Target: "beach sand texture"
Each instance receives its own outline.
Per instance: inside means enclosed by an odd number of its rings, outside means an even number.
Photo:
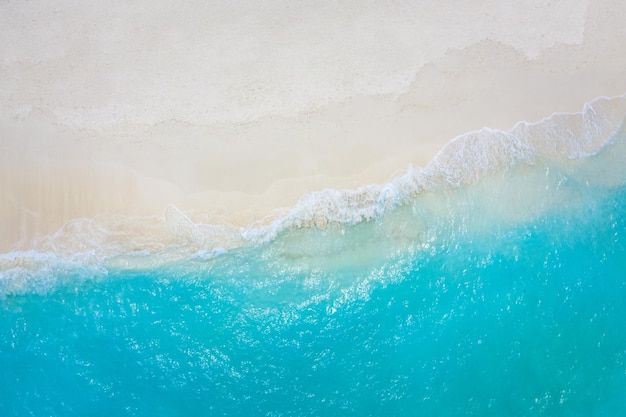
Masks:
[[[204,223],[246,226],[298,201],[306,192],[330,188],[352,188],[386,181],[404,172],[409,165],[425,166],[454,136],[486,126],[507,131],[519,120],[536,121],[555,112],[576,112],[594,98],[626,93],[626,7],[619,1],[514,1],[366,2],[212,2],[110,2],[106,3],[36,2],[2,2],[0,9],[0,252],[29,248],[73,219],[105,219],[96,224],[112,236],[121,229],[143,228],[160,219],[168,206],[174,205],[190,218]]]

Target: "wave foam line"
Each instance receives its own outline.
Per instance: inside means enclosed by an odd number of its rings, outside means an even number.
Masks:
[[[242,229],[242,235],[245,240],[256,242],[270,240],[289,227],[325,227],[330,223],[340,223],[349,225],[381,218],[388,211],[411,200],[421,193],[473,184],[489,175],[509,169],[519,164],[534,165],[537,160],[562,165],[572,160],[588,158],[597,154],[618,139],[624,140],[624,125],[626,118],[626,94],[615,98],[601,97],[585,105],[581,113],[557,113],[536,123],[520,122],[507,132],[486,128],[459,136],[446,145],[424,169],[412,165],[404,176],[383,185],[373,184],[354,190],[335,190],[331,189],[310,193],[302,197],[289,213],[266,227]]]
[[[57,256],[80,263],[106,260],[111,265],[127,268],[137,264],[148,267],[195,257],[209,258],[239,247],[265,243],[273,240],[281,233],[290,228],[324,228],[331,224],[352,225],[366,221],[381,219],[385,214],[425,193],[436,192],[472,185],[498,172],[504,172],[520,165],[532,166],[540,162],[564,167],[593,157],[612,144],[625,141],[624,126],[626,115],[626,94],[613,98],[601,97],[585,105],[581,113],[557,113],[537,123],[520,122],[507,132],[487,128],[459,136],[442,149],[425,168],[410,166],[405,175],[382,185],[372,184],[353,190],[340,190],[330,189],[306,194],[290,210],[276,212],[272,217],[243,228],[232,226],[195,223],[174,206],[167,207],[162,218],[112,217],[103,216],[93,219],[78,219],[67,224],[53,235],[42,238],[37,245],[38,251],[14,252],[4,255],[0,261],[0,281],[4,281],[7,271],[22,271],[20,262],[30,265],[26,268],[40,269],[42,264],[32,260],[42,257],[44,266],[50,263],[50,256]],[[626,179],[618,176],[618,182]]]

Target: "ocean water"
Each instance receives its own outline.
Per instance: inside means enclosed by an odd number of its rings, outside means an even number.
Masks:
[[[92,238],[78,232],[70,239],[74,252],[53,245],[67,244],[67,236],[37,250],[0,255],[0,416],[74,416],[96,415],[141,416],[617,416],[626,415],[626,134],[626,97],[596,99],[579,114],[556,114],[536,124],[521,123],[507,133],[486,129],[454,139],[426,168],[411,167],[405,175],[384,185],[371,185],[358,190],[330,190],[308,194],[293,208],[266,225],[230,230],[194,223],[174,207],[168,208],[161,220],[171,233],[184,237],[183,243],[152,245],[150,249],[88,248],[79,241]]]

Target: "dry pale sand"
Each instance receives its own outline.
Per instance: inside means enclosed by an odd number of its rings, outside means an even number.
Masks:
[[[429,4],[348,1],[289,2],[201,2],[147,1],[83,4],[38,1],[1,3],[0,11],[0,252],[31,247],[34,237],[52,233],[72,219],[111,216],[132,225],[132,216],[160,216],[169,204],[206,223],[246,225],[297,201],[304,193],[329,187],[342,188],[384,182],[404,171],[410,163],[423,166],[454,136],[486,126],[509,130],[519,120],[536,121],[553,113],[581,111],[583,104],[599,96],[614,96],[626,93],[626,6],[620,1],[442,1]]]

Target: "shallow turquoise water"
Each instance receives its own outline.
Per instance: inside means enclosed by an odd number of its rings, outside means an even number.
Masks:
[[[552,157],[558,138],[551,137],[543,152],[499,134],[492,142],[468,141],[454,144],[466,153],[442,155],[453,163],[419,174],[420,183],[409,177],[378,193],[371,204],[367,192],[337,194],[341,201],[317,193],[309,197],[326,212],[325,221],[292,222],[276,228],[274,235],[227,250],[191,250],[182,258],[179,246],[154,253],[138,252],[69,258],[41,252],[10,253],[0,256],[0,416],[236,416],[626,416],[626,165],[626,143],[621,112],[614,111],[619,127],[599,150],[576,157]],[[611,114],[591,111],[582,124],[586,133],[599,131],[592,122]],[[549,134],[574,135],[575,128],[557,129],[547,120]],[[408,184],[401,199],[389,192]],[[475,152],[477,165],[470,165],[466,150]]]
[[[372,415],[614,416],[626,415],[626,218],[626,188],[590,188],[577,204],[525,221],[485,229],[480,220],[472,219],[474,190],[454,191],[446,198],[448,224],[432,224],[427,234],[416,240],[406,221],[430,216],[419,202],[399,209],[386,219],[340,228],[290,230],[269,244],[240,249],[212,258],[198,258],[148,270],[107,270],[105,275],[81,276],[91,270],[65,270],[70,276],[45,293],[5,294],[0,311],[0,410],[2,415]],[[402,222],[405,237],[394,237],[389,231]]]

